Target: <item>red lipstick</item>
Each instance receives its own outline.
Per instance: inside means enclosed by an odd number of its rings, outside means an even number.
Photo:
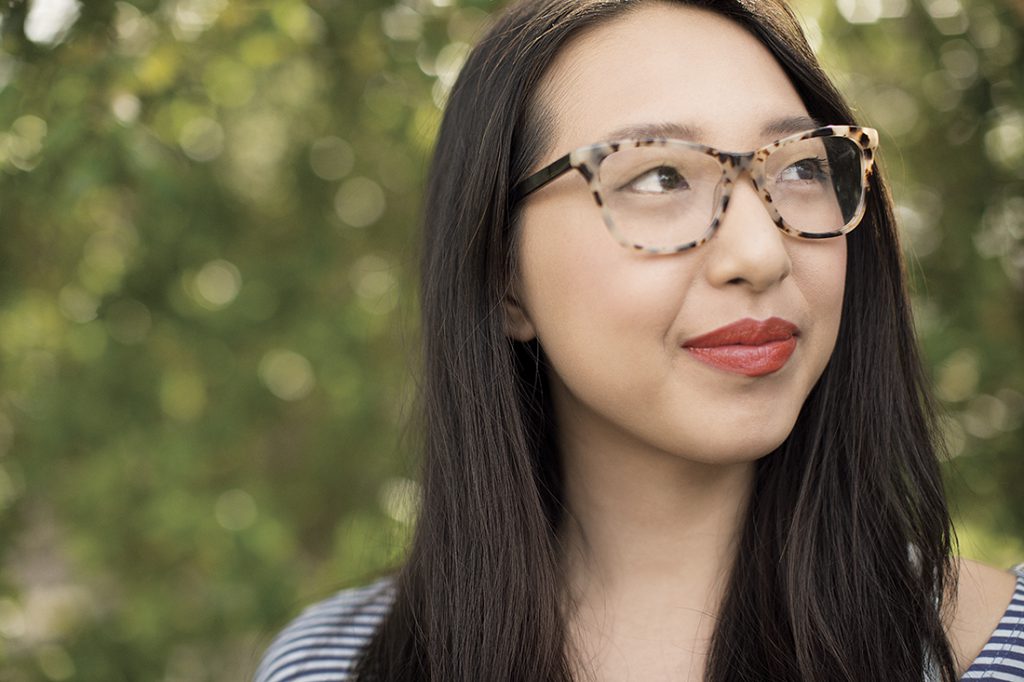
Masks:
[[[782,368],[795,350],[798,331],[797,326],[776,316],[763,321],[746,318],[685,341],[683,346],[695,358],[716,368],[753,377],[772,373]]]

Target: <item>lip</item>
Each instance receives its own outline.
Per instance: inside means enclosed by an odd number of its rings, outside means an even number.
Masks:
[[[799,330],[795,324],[778,317],[772,317],[762,321],[745,318],[685,341],[682,346],[695,358],[718,369],[753,377],[766,375],[778,371],[786,364],[796,347]]]

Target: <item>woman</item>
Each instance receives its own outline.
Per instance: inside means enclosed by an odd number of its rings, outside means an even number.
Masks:
[[[426,198],[422,292],[425,375],[421,400],[425,464],[422,509],[410,558],[396,577],[340,595],[311,609],[277,639],[256,676],[260,680],[397,680],[953,680],[998,664],[1024,679],[1024,655],[1011,652],[996,662],[990,654],[1008,641],[1024,644],[1011,616],[1024,605],[1024,576],[952,558],[953,541],[937,461],[935,424],[913,337],[890,201],[873,159],[878,134],[855,125],[852,113],[819,68],[790,12],[779,2],[722,1],[526,0],[507,11],[469,57],[446,108]]]

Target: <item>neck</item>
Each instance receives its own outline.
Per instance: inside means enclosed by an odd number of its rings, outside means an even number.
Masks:
[[[565,456],[565,495],[570,518],[562,528],[562,541],[570,577],[614,591],[628,589],[631,584],[661,585],[684,584],[726,575],[732,564],[753,477],[754,463],[711,465],[683,461],[664,461],[672,455],[651,458],[588,452],[584,468],[577,457]]]
[[[756,461],[742,456],[720,458],[713,462],[686,457],[686,453],[661,448],[587,410],[565,410],[566,391],[554,391],[554,408],[562,466],[565,519],[559,531],[566,587],[566,617],[568,644],[577,678],[590,680],[647,679],[701,679],[721,604],[736,557],[736,551],[753,486]]]
[[[586,435],[562,428],[561,446],[567,519],[560,530],[570,600],[578,606],[600,603],[607,609],[619,604],[647,602],[656,607],[699,609],[702,613],[715,612],[733,564],[754,477],[755,461],[744,461],[715,464],[685,459],[683,455],[643,447],[617,434],[589,429]]]

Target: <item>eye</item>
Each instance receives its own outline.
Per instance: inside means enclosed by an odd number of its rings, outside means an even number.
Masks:
[[[626,188],[640,193],[653,194],[659,194],[688,189],[690,187],[684,176],[675,167],[662,165],[644,173],[627,184]]]
[[[778,180],[782,182],[819,181],[829,177],[830,173],[827,160],[815,157],[810,157],[794,162],[782,170],[778,176]]]

